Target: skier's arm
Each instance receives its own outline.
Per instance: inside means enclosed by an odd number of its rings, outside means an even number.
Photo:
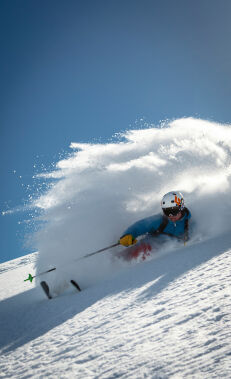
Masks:
[[[151,217],[143,219],[137,222],[132,225],[125,231],[120,239],[120,243],[125,246],[129,246],[135,243],[136,243],[136,238],[139,236],[149,233],[154,230],[157,230],[162,221],[162,217],[160,215],[156,215]]]

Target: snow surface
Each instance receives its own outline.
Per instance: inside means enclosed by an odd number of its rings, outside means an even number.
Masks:
[[[22,266],[22,258],[15,261],[14,269],[6,271],[11,262],[0,265],[0,270],[4,264],[5,271],[0,274],[1,295],[0,310],[0,378],[41,378],[45,377],[58,378],[195,378],[229,378],[231,374],[231,295],[230,291],[231,239],[230,233],[218,237],[160,255],[155,259],[124,268],[111,279],[103,280],[79,293],[70,288],[62,295],[48,301],[40,289],[22,281],[31,269],[31,264]]]
[[[36,253],[0,265],[0,377],[26,378],[30,377],[75,378],[226,378],[231,377],[231,301],[230,283],[231,245],[230,224],[231,202],[230,190],[231,182],[231,125],[224,125],[202,120],[189,118],[166,122],[158,126],[150,125],[141,130],[130,130],[113,142],[106,144],[72,144],[73,154],[58,163],[54,171],[41,175],[45,179],[53,181],[46,193],[35,199],[33,205],[42,210],[40,217],[41,227],[30,239]],[[186,204],[192,212],[190,227],[191,240],[185,246],[177,241],[168,240],[163,246],[152,240],[152,255],[144,262],[129,262],[116,258],[122,249],[118,247],[87,259],[79,260],[84,255],[114,243],[131,223],[160,211],[160,202],[162,195],[171,190],[179,190],[183,192]],[[48,282],[54,299],[48,301],[38,284],[43,278]],[[54,267],[58,269],[40,277],[32,283],[24,282],[29,273],[39,273]],[[83,290],[79,294],[69,283],[70,279],[75,279]]]

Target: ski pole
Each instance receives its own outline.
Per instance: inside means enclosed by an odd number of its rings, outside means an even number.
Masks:
[[[104,251],[109,250],[109,249],[114,247],[120,245],[120,242],[118,242],[114,244],[104,248],[91,253],[85,255],[81,257],[74,260],[74,261],[78,261],[85,258],[92,256]],[[28,281],[32,282],[34,278],[50,272],[56,270],[56,267],[55,267],[48,270],[33,276],[30,273],[28,277],[28,278],[23,281]]]
[[[33,276],[30,274],[29,274],[28,278],[24,280],[25,281],[23,282],[28,281],[32,282],[34,278],[42,275],[46,273],[48,273],[52,271],[56,270],[56,268],[53,268],[48,270]]]
[[[96,251],[85,255],[79,258],[75,259],[75,261],[76,261],[92,256],[101,252],[105,251],[109,249],[117,246],[120,245],[120,242],[118,242],[112,245]]]

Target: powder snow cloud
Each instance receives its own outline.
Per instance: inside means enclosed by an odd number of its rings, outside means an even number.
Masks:
[[[180,190],[184,195],[186,204],[191,210],[195,233],[203,238],[209,238],[230,228],[229,216],[231,208],[230,186],[231,182],[231,126],[199,119],[184,118],[156,125],[151,125],[145,129],[125,131],[114,143],[95,144],[71,143],[73,152],[70,157],[57,162],[55,170],[42,176],[46,179],[54,178],[54,182],[47,192],[35,201],[34,205],[43,211],[40,219],[45,222],[34,237],[35,248],[39,250],[38,270],[47,268],[53,265],[63,265],[85,254],[116,242],[127,226],[141,218],[160,212],[160,202],[164,193],[173,190]],[[102,269],[98,267],[99,275]]]

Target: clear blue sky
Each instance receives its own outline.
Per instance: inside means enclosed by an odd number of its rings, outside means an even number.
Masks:
[[[71,142],[106,141],[115,133],[135,126],[136,119],[145,118],[146,122],[157,123],[161,120],[189,116],[198,117],[223,122],[231,122],[231,0],[225,0],[73,0],[19,0],[0,0],[0,38],[1,48],[0,71],[0,160],[1,170],[0,211],[23,205],[39,183],[31,179],[35,173],[57,161],[63,152],[69,152],[68,146]],[[0,262],[23,255],[30,251],[23,247],[24,234],[28,232],[26,220],[31,218],[30,214],[19,212],[13,215],[0,216]]]

